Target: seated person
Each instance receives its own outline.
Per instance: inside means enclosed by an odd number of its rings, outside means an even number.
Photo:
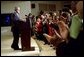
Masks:
[[[66,37],[68,36],[66,36],[68,33],[66,29],[68,29],[66,24],[62,21],[59,21],[57,25],[58,26],[57,28],[55,24],[55,26],[52,25],[52,27],[53,31],[52,29],[53,33],[52,35],[44,34],[43,34],[46,38],[48,41],[49,42],[53,44],[54,46],[58,46],[61,42],[67,41]],[[65,25],[66,27],[67,28],[64,27]]]
[[[38,35],[42,34],[42,22],[40,18],[38,16],[35,26],[35,31],[37,32],[37,36],[39,37],[36,37],[40,39],[41,37]]]

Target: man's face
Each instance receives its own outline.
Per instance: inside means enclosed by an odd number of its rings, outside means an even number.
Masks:
[[[18,7],[16,11],[16,12],[20,13],[20,7]]]

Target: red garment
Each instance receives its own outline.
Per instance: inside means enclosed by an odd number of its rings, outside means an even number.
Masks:
[[[42,22],[40,21],[41,22],[36,22],[37,31],[38,33],[42,33]]]
[[[48,28],[48,35],[53,36],[55,33],[53,29],[50,24],[47,24]]]

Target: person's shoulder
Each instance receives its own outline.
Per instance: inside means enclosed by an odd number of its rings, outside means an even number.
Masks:
[[[79,15],[74,15],[73,18],[77,18],[78,16]]]
[[[17,14],[17,12],[13,12],[13,14]]]
[[[78,15],[74,15],[72,18],[72,20],[76,20],[80,18],[79,17]]]

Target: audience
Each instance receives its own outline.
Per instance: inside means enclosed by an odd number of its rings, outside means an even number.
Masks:
[[[74,6],[71,6],[71,9],[66,8],[62,8],[64,9],[57,11],[60,13],[58,14],[55,12],[51,12],[47,13],[43,11],[40,12],[36,17],[36,19],[34,15],[30,14],[29,15],[29,16],[32,15],[31,22],[32,20],[32,24],[33,28],[32,26],[32,31],[38,40],[40,40],[44,41],[44,44],[49,44],[53,46],[55,46],[53,47],[57,50],[56,54],[57,52],[57,56],[65,56],[74,55],[72,54],[76,55],[80,55],[81,52],[79,51],[82,46],[80,41],[82,40],[79,41],[79,37],[78,36],[80,32],[80,28],[82,30],[84,29],[80,27],[82,27],[83,15],[83,10],[82,6],[83,2],[74,3],[74,1],[72,1],[72,4],[74,4]],[[78,49],[78,54],[76,50],[76,49]],[[77,39],[78,40],[73,40],[73,39]],[[78,43],[79,45],[77,45]],[[78,46],[80,45],[80,47]],[[75,53],[77,54],[74,54]]]

